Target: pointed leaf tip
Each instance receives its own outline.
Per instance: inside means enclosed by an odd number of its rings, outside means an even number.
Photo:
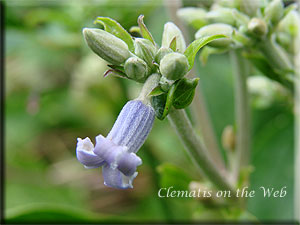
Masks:
[[[98,18],[94,21],[94,25],[98,23],[103,25],[105,30],[106,31],[110,33],[124,41],[128,46],[129,49],[132,53],[134,50],[134,43],[132,38],[130,34],[116,21],[108,17],[96,17]]]
[[[187,58],[189,63],[189,70],[191,70],[194,64],[194,60],[197,53],[202,47],[214,40],[221,38],[225,38],[228,36],[221,34],[216,34],[218,35],[213,35],[204,37],[196,40],[191,43],[187,48],[184,53],[184,54]]]
[[[138,18],[138,24],[140,28],[141,33],[143,38],[150,40],[153,44],[155,47],[156,45],[156,44],[154,40],[152,35],[144,23],[143,19],[144,17],[144,15],[140,15]]]

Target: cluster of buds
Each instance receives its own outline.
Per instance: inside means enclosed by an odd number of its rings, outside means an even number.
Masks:
[[[178,27],[174,24],[170,22],[165,24],[162,40],[162,45],[161,49],[152,39],[129,37],[133,43],[133,48],[130,50],[128,44],[123,40],[114,34],[104,30],[95,28],[83,28],[83,34],[88,45],[95,53],[110,64],[111,69],[106,72],[105,75],[113,73],[138,82],[144,83],[149,76],[154,73],[160,73],[162,76],[162,83],[172,84],[173,82],[182,78],[186,75],[189,69],[189,63],[187,57],[183,54],[186,49],[186,44],[182,34]],[[125,30],[121,30],[125,33],[129,35]]]
[[[130,51],[127,44],[123,40],[104,30],[95,28],[83,28],[83,34],[88,45],[95,53],[103,59],[107,61],[112,69],[106,72],[106,76],[109,73],[115,73],[136,81],[139,82],[144,82],[151,73],[152,63],[147,60],[148,59],[143,52],[145,51],[150,52],[151,48],[151,53],[155,52],[156,48],[153,44],[148,42],[144,39],[137,38],[134,43],[134,50]]]
[[[195,35],[196,40],[207,35],[216,34],[225,34],[228,38],[219,39],[212,42],[203,53],[207,58],[207,54],[222,53],[227,50],[240,48],[244,49],[254,49],[261,53],[265,56],[268,62],[268,57],[263,50],[260,51],[261,46],[257,43],[264,43],[264,41],[270,41],[277,48],[282,48],[282,52],[288,57],[296,51],[292,44],[300,27],[300,23],[299,14],[297,10],[298,5],[296,3],[285,6],[282,0],[268,0],[264,1],[256,0],[239,0],[235,1],[223,0],[214,0],[208,9],[188,7],[180,9],[177,13],[180,18],[198,30]],[[220,49],[225,50],[220,52]],[[289,68],[283,68],[288,70]]]
[[[178,109],[187,107],[191,102],[193,98],[198,79],[189,79],[183,78],[192,67],[196,53],[201,47],[213,40],[225,36],[215,35],[207,36],[202,40],[193,42],[187,47],[181,31],[176,25],[170,22],[165,24],[162,39],[162,47],[159,48],[143,21],[143,16],[140,16],[138,20],[139,28],[137,29],[142,37],[136,38],[132,37],[120,24],[109,18],[99,16],[95,22],[103,25],[105,30],[94,28],[84,28],[83,33],[85,40],[93,52],[108,62],[110,69],[103,75],[113,74],[145,84],[138,98],[129,102],[124,106],[117,119],[111,131],[106,137],[99,135],[96,138],[96,145],[94,145],[89,138],[82,139],[78,138],[76,153],[78,160],[87,168],[93,168],[102,167],[105,186],[123,189],[132,188],[133,179],[137,176],[136,168],[143,162],[136,154],[145,141],[152,127],[155,116],[160,119],[165,118],[170,108],[173,107]]]
[[[231,33],[238,33],[248,38],[252,35],[262,38],[270,33],[274,33],[278,36],[278,32],[283,25],[282,23],[289,26],[298,27],[299,19],[295,18],[297,6],[296,4],[292,4],[285,8],[282,0],[263,1],[251,0],[241,0],[235,1],[215,0],[208,10],[201,8],[196,8],[190,7],[181,9],[177,12],[178,16],[186,22],[190,24],[197,29],[207,26],[211,27],[206,29],[208,33],[213,32],[229,32],[230,30],[227,26],[231,26]],[[227,24],[226,28],[220,27],[221,24]],[[233,43],[239,39],[232,38]],[[201,31],[202,35],[205,35],[206,31]],[[289,17],[294,17],[294,22],[291,18],[287,21]],[[292,36],[293,31],[287,31]],[[229,43],[225,41],[224,45]],[[211,26],[212,23],[215,26]]]

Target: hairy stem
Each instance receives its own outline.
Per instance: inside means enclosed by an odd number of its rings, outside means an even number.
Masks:
[[[144,104],[150,104],[150,99],[151,97],[149,95],[152,90],[156,87],[157,87],[158,84],[161,76],[159,74],[153,73],[155,74],[150,75],[144,84],[140,93],[137,99],[141,100]]]
[[[221,155],[214,130],[213,128],[211,119],[207,109],[207,106],[203,95],[203,91],[200,84],[198,85],[196,91],[193,103],[191,105],[192,116],[195,120],[197,128],[200,130],[204,143],[209,151],[210,156],[220,170],[226,170],[224,160]],[[169,16],[172,21],[179,27],[182,32],[187,43],[190,42],[190,38],[188,32],[186,28],[182,22],[176,15],[178,9],[182,7],[182,3],[181,0],[164,0],[165,5],[168,11]],[[188,73],[188,77],[197,77],[194,68]]]
[[[230,52],[231,58],[233,64],[235,81],[235,108],[237,133],[236,138],[235,157],[234,166],[233,164],[232,178],[235,182],[238,180],[241,170],[247,166],[249,162],[250,154],[250,111],[248,97],[247,78],[249,71],[248,65],[246,60],[242,57],[240,52],[238,50]]]
[[[292,64],[287,55],[283,50],[282,48],[275,43],[274,42],[273,37],[269,37],[260,44],[260,49],[261,51],[265,56],[273,67],[283,70],[287,70],[292,68]]]
[[[229,183],[227,174],[223,171],[220,171],[211,159],[204,145],[200,141],[194,131],[190,121],[187,116],[185,110],[178,110],[172,109],[168,116],[169,121],[176,131],[182,142],[186,150],[190,156],[193,161],[206,177],[213,183],[214,183],[217,188],[224,190],[229,190],[234,191],[233,186]]]

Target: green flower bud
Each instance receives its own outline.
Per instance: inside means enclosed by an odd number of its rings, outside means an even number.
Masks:
[[[230,151],[234,151],[235,150],[236,142],[236,137],[233,126],[231,125],[227,125],[224,129],[222,135],[222,144],[225,149]]]
[[[189,66],[187,58],[186,59],[185,55],[179,53],[173,52],[174,53],[170,53],[163,57],[160,63],[160,71],[163,76],[170,80],[176,80],[181,78],[188,72],[188,68]]]
[[[226,47],[230,45],[233,31],[233,27],[229,25],[220,23],[214,23],[216,24],[211,24],[203,27],[196,32],[195,37],[197,39],[212,35],[221,34],[228,36],[230,38],[222,38],[215,40],[214,40],[208,44],[209,46],[216,47]]]
[[[150,68],[153,68],[153,61],[156,54],[156,48],[152,43],[152,42],[146,39],[140,38],[136,38],[135,41],[134,45],[135,49],[135,55],[144,60]]]
[[[295,41],[299,32],[300,28],[300,18],[298,13],[296,10],[292,10],[280,21],[277,27],[276,34],[276,38],[279,43],[288,51],[293,54],[297,53],[299,50],[299,43],[298,45],[296,44],[300,41]]]
[[[239,7],[241,11],[241,12],[245,13],[251,17],[254,17],[257,13],[259,9],[263,4],[263,1],[261,0],[239,0]]]
[[[162,47],[158,50],[158,51],[155,57],[155,62],[160,63],[161,59],[166,55],[172,52],[173,52],[170,48]]]
[[[182,8],[177,11],[177,16],[188,24],[189,24],[196,29],[198,29],[207,24],[208,24],[208,22],[205,16],[206,16],[206,12],[204,9],[200,8],[190,7],[185,7],[187,8]]]
[[[250,19],[251,18],[247,15],[241,12],[236,9],[232,9],[233,18],[234,16],[236,23],[235,21],[235,25],[236,27],[245,26],[247,25]]]
[[[169,48],[170,44],[175,37],[176,37],[176,50],[181,53],[185,53],[184,52],[186,48],[186,44],[183,35],[181,31],[174,23],[170,22],[169,22],[164,25],[164,29],[162,39],[162,46],[168,48]]]
[[[130,56],[130,52],[129,52],[127,44],[125,42],[111,34],[103,30],[94,28],[84,28],[83,30],[83,34],[86,41],[89,47],[99,56],[111,64],[118,65],[123,64]]]
[[[266,21],[270,21],[274,25],[278,23],[280,21],[284,14],[284,6],[282,1],[280,0],[274,0],[269,3],[265,9],[265,11],[264,12]]]
[[[228,8],[225,8],[222,7],[218,8],[209,12],[206,14],[206,18],[212,23],[223,23],[228,24],[234,26],[236,21],[235,20],[234,15],[233,17],[232,9]]]
[[[220,6],[228,8],[236,8],[238,7],[237,2],[238,1],[226,0],[218,0],[217,4]]]
[[[128,77],[138,82],[144,82],[147,78],[149,70],[149,69],[146,63],[141,59],[137,57],[131,57],[127,59],[124,65],[125,72]]]
[[[163,91],[168,91],[172,85],[175,81],[174,80],[170,80],[163,76],[161,76],[161,78],[159,82],[160,86]]]
[[[284,32],[291,36],[295,38],[298,35],[300,27],[300,20],[299,13],[295,10],[291,10],[279,23],[277,29],[277,31]]]
[[[262,109],[270,107],[276,100],[281,99],[281,101],[286,98],[287,90],[278,83],[269,79],[269,78],[262,76],[257,76],[252,76],[247,80],[247,84],[251,98],[251,103],[252,103],[254,107]]]
[[[268,29],[267,25],[264,20],[257,18],[253,18],[249,21],[248,26],[248,31],[252,34],[258,37],[261,37],[266,35],[268,31]]]

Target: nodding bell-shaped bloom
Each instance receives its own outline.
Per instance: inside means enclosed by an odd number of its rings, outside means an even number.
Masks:
[[[152,127],[155,116],[154,109],[149,105],[145,104],[139,100],[132,100],[125,105],[119,115],[113,127],[107,136],[98,135],[96,138],[96,142],[95,147],[88,137],[84,139],[78,138],[77,146],[76,150],[77,158],[86,168],[93,168],[102,167],[102,171],[104,179],[104,184],[107,186],[121,189],[132,188],[132,181],[137,176],[136,167],[142,164],[142,161],[136,154],[145,141]]]

